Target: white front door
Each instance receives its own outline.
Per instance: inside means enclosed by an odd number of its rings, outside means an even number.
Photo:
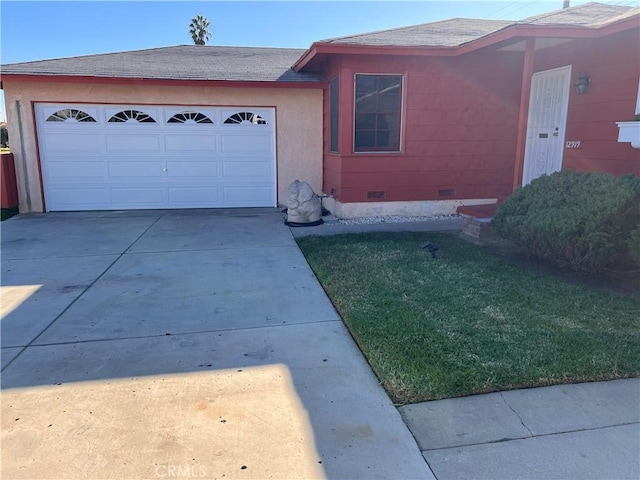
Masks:
[[[526,185],[538,177],[560,171],[562,167],[565,134],[571,79],[571,65],[550,70],[535,73],[532,77],[529,106],[523,176],[522,184]]]

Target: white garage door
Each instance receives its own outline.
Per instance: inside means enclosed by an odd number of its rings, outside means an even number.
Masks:
[[[276,206],[275,111],[271,108],[239,107],[202,107],[133,105],[47,104],[36,104],[36,113],[42,174],[46,204],[49,211],[181,208],[242,207]]]

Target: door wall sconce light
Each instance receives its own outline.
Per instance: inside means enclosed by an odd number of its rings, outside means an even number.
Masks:
[[[580,95],[585,94],[589,85],[591,81],[589,75],[581,71],[578,76],[574,85],[577,94]]]

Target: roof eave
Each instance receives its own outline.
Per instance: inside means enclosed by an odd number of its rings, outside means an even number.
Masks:
[[[297,72],[301,71],[320,55],[335,54],[387,55],[393,55],[414,56],[418,55],[441,56],[454,56],[457,47],[447,46],[410,46],[370,45],[348,44],[323,43],[317,42],[293,65],[292,69]]]
[[[467,53],[515,38],[565,38],[569,39],[592,38],[596,38],[617,33],[634,28],[640,27],[640,13],[618,21],[609,23],[598,27],[577,25],[551,25],[517,24],[510,26],[458,47],[456,54],[459,55]]]
[[[303,54],[295,63],[292,68],[295,72],[299,72],[303,68],[318,54],[318,47],[319,43],[317,42],[312,44],[312,46],[308,49]]]

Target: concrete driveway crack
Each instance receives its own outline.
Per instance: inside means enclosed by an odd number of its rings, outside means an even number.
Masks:
[[[508,403],[503,394],[504,393],[500,393],[500,397],[501,397],[503,401],[508,407],[518,418],[523,426],[529,433],[532,438],[534,435],[532,431],[529,428],[524,422],[522,418],[515,409],[513,409],[511,405]]]

